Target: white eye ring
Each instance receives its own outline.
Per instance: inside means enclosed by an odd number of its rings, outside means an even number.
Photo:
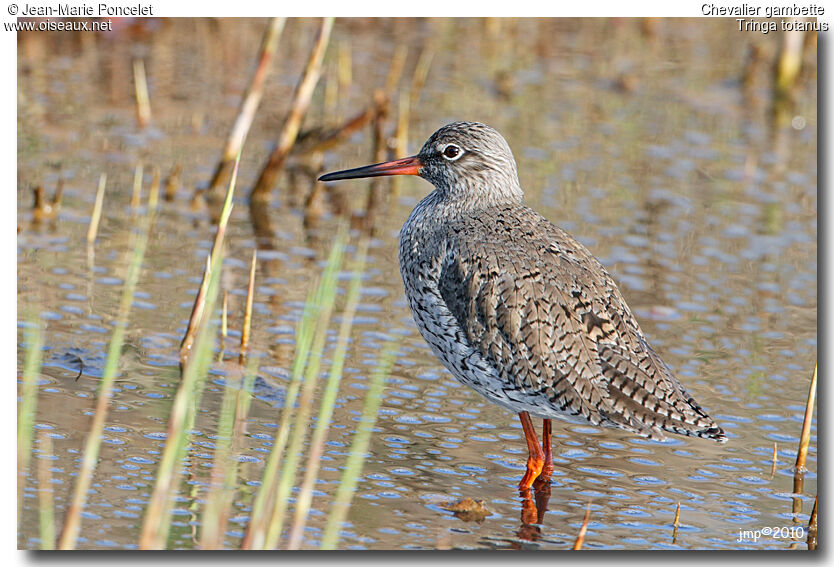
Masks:
[[[446,160],[451,161],[455,161],[461,157],[465,153],[464,150],[455,144],[448,144],[442,149],[441,154]]]

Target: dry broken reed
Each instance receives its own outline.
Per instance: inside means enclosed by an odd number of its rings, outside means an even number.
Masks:
[[[254,249],[252,256],[250,268],[244,319],[241,335],[239,354],[239,363],[244,365],[249,345],[254,297],[254,288],[257,259],[257,249]]]
[[[581,527],[576,540],[573,547],[573,550],[580,550],[582,549],[589,522],[590,514],[590,504],[588,504]]]
[[[240,154],[238,154],[219,220],[211,255],[207,260],[208,264],[196,299],[193,306],[186,332],[180,347],[180,361],[182,366],[186,365],[205,311],[206,297],[212,272],[219,269],[222,256],[225,235],[233,206],[232,202],[240,161]]]
[[[221,307],[221,320],[220,343],[220,347],[217,359],[220,363],[223,361],[225,357],[226,339],[228,335],[228,291],[224,289]]]
[[[248,87],[242,98],[237,117],[228,136],[222,156],[216,167],[208,188],[209,192],[214,192],[225,183],[233,166],[235,158],[240,151],[253,121],[263,95],[263,86],[286,21],[284,17],[271,18],[263,36],[256,66]]]
[[[799,446],[795,467],[797,472],[802,473],[807,470],[805,466],[810,442],[812,421],[813,421],[813,408],[816,396],[817,376],[817,366],[816,364],[809,389],[801,436]]]
[[[268,200],[273,186],[293,146],[299,131],[300,124],[309,106],[313,92],[321,74],[321,66],[329,39],[333,24],[333,18],[322,18],[319,31],[302,76],[295,90],[289,113],[286,119],[276,147],[272,152],[263,168],[257,181],[250,194],[250,199]]]
[[[92,246],[95,241],[101,216],[107,176],[103,172],[100,177],[95,200],[94,208],[91,217],[87,235],[87,240],[88,246]]]
[[[135,89],[135,95],[137,107],[137,120],[140,128],[144,128],[150,123],[151,117],[151,111],[144,62],[142,59],[134,59],[133,64],[134,83]]]
[[[36,186],[34,190],[33,219],[33,223],[38,223],[56,218],[61,206],[64,179],[60,178],[57,184],[53,199],[49,200],[44,196],[44,189],[42,185]]]
[[[339,41],[338,50],[338,66],[337,68],[339,88],[342,93],[346,93],[352,84],[352,57],[350,40]]]
[[[401,77],[407,57],[408,49],[405,44],[399,44],[395,50],[392,59],[386,79],[385,88],[385,92],[389,94],[394,92]]]

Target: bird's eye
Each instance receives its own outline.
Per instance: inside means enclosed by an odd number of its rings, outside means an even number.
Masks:
[[[454,160],[460,157],[462,153],[461,148],[455,145],[449,144],[442,152],[444,157],[450,160]]]

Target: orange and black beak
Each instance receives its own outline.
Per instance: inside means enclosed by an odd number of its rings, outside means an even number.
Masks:
[[[396,175],[419,175],[419,171],[423,164],[418,155],[397,160],[340,171],[326,174],[319,177],[319,181],[326,181]]]

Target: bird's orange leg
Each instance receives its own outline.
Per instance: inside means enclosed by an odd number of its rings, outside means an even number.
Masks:
[[[544,465],[539,477],[548,481],[553,471],[552,448],[552,423],[551,419],[543,419],[543,441]]]
[[[542,439],[544,461],[541,472],[535,480],[533,484],[533,488],[537,493],[542,490],[545,486],[549,486],[551,476],[553,471],[552,452],[552,423],[550,419],[543,419],[543,441]]]
[[[528,490],[532,485],[534,480],[539,476],[545,463],[545,456],[539,443],[532,421],[528,412],[524,411],[519,413],[519,417],[521,422],[528,448],[529,456],[527,462],[527,469],[525,474],[519,484],[519,490]]]

